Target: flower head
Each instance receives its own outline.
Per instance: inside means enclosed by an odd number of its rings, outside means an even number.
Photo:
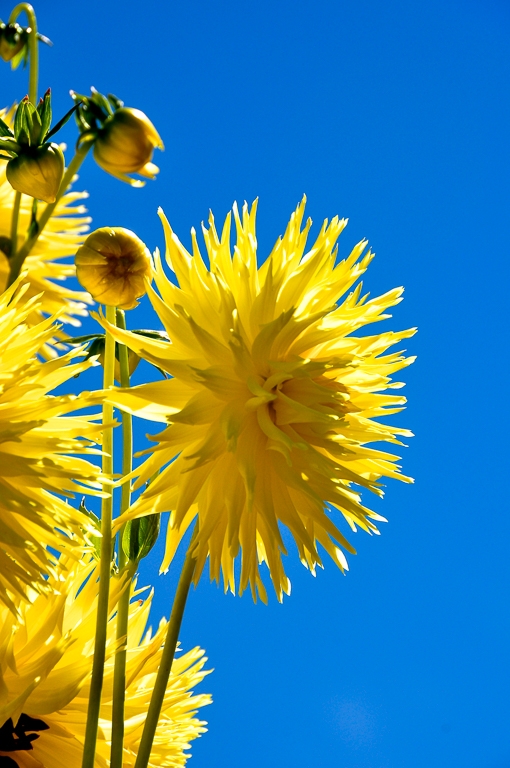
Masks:
[[[351,528],[377,533],[375,521],[384,519],[361,503],[360,487],[382,495],[380,478],[389,477],[410,480],[399,473],[396,456],[368,444],[383,441],[396,444],[409,431],[378,422],[379,417],[399,412],[406,399],[390,392],[401,386],[390,377],[413,360],[388,349],[414,334],[414,330],[357,336],[355,331],[389,316],[386,310],[401,301],[401,287],[369,300],[354,285],[373,257],[362,240],[345,260],[337,262],[336,240],[347,222],[336,218],[324,223],[315,243],[306,251],[310,219],[302,230],[303,200],[265,262],[258,268],[255,223],[256,206],[243,208],[242,220],[234,206],[237,242],[231,255],[229,215],[220,238],[211,215],[208,228],[203,228],[210,268],[203,261],[193,230],[193,253],[186,251],[163,216],[168,262],[175,275],[175,283],[166,278],[158,256],[154,277],[160,296],[150,287],[148,295],[172,343],[146,339],[110,328],[116,338],[171,375],[171,379],[109,394],[111,401],[138,415],[169,423],[155,439],[157,445],[139,469],[138,487],[162,470],[127,512],[125,518],[171,510],[164,567],[168,564],[189,523],[198,515],[199,525],[192,550],[197,559],[196,580],[209,556],[211,577],[218,579],[222,570],[226,588],[235,589],[234,561],[241,552],[240,591],[249,586],[266,598],[258,563],[266,561],[279,599],[290,587],[281,559],[286,550],[280,527],[285,526],[292,534],[302,562],[312,571],[322,563],[321,546],[343,570],[347,565],[342,549],[354,552],[338,525],[345,519]]]
[[[151,162],[154,148],[163,149],[163,143],[155,127],[149,119],[142,111],[132,108],[121,107],[108,117],[98,135],[94,145],[94,158],[101,168],[112,175],[135,186],[142,186],[143,182],[131,179],[128,174],[136,173],[152,180],[160,169]]]
[[[47,393],[90,366],[89,362],[75,362],[81,350],[76,350],[55,360],[43,363],[36,355],[55,333],[52,317],[30,328],[26,320],[40,309],[37,298],[25,299],[26,287],[16,292],[19,282],[0,295],[0,466],[0,603],[14,610],[20,599],[28,599],[29,590],[47,591],[50,587],[46,576],[55,570],[55,558],[47,548],[59,549],[63,542],[81,554],[81,549],[67,537],[92,527],[88,517],[66,501],[88,489],[91,493],[100,489],[98,467],[75,454],[94,452],[92,441],[100,441],[100,426],[89,416],[72,416],[72,412],[91,404],[87,396],[51,396]]]
[[[2,697],[0,704],[0,765],[10,757],[19,768],[77,768],[81,767],[93,655],[98,587],[95,563],[86,559],[74,563],[64,555],[50,582],[51,590],[46,594],[35,596],[32,604],[21,605],[19,620],[0,606],[0,619],[3,630],[0,636],[0,682]],[[197,708],[211,703],[208,694],[193,695],[193,690],[207,674],[203,669],[206,660],[201,649],[195,648],[174,660],[149,766],[172,768],[185,765],[190,741],[205,731],[204,722],[194,718]],[[133,768],[157,670],[160,662],[166,628],[164,619],[155,634],[145,631],[151,604],[150,597],[130,602],[126,676],[125,736],[123,762],[125,768]],[[111,580],[110,615],[96,757],[96,767],[104,768],[108,765],[111,741],[114,656],[116,645],[116,603],[126,583],[115,577]]]
[[[131,231],[121,227],[103,227],[91,233],[77,252],[75,258],[77,277],[82,286],[87,289],[95,300],[109,306],[114,306],[123,309],[131,309],[137,306],[137,299],[146,293],[146,279],[151,275],[151,257],[147,246]]]

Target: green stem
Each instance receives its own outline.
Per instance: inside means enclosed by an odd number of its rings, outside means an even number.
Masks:
[[[35,106],[37,106],[38,78],[38,51],[37,28],[37,22],[34,9],[31,4],[22,2],[13,9],[9,18],[9,24],[15,23],[20,13],[25,12],[31,32],[29,36],[29,57],[30,61],[29,78],[29,100]]]
[[[124,717],[126,685],[125,681],[130,594],[130,584],[121,596],[118,607],[116,636],[118,641],[125,638],[123,646],[116,654],[115,659],[113,689],[112,726],[112,736],[110,768],[123,768]],[[132,415],[122,411],[122,420],[123,453],[122,466],[122,473],[124,477],[128,476],[132,469],[133,444],[132,425]],[[128,351],[126,346],[119,344],[120,382],[122,387],[130,387],[130,381]],[[130,491],[131,479],[126,479],[121,486],[121,500],[120,513],[122,514],[130,507],[131,495]],[[125,568],[127,559],[122,546],[125,525],[120,529],[118,552],[118,562],[120,573]],[[123,310],[117,309],[117,324],[121,329],[126,330],[125,317]],[[137,563],[128,563],[129,580],[131,580]]]
[[[17,247],[18,225],[21,201],[21,196],[22,196],[20,192],[16,192],[13,206],[11,224],[11,229],[10,238],[11,246],[10,253],[13,257],[16,253]]]
[[[27,3],[20,3],[12,11],[9,18],[9,24],[15,23],[19,15],[24,11],[27,17],[28,25],[32,30],[29,36],[29,100],[36,106],[38,86],[38,55],[37,22],[35,12],[33,6]],[[11,248],[10,253],[13,258],[17,250],[17,242],[18,226],[21,197],[21,193],[17,192],[15,196],[14,204],[12,212],[11,229]]]
[[[83,756],[82,768],[94,768],[96,743],[103,681],[108,619],[109,588],[112,552],[112,522],[113,498],[111,485],[105,482],[103,489],[107,494],[102,503],[101,522],[101,532],[100,575],[95,640],[94,653],[86,727]],[[103,406],[103,473],[106,479],[111,481],[113,473],[113,406],[106,402]],[[104,389],[110,388],[114,384],[115,342],[111,334],[106,332],[104,375]],[[116,322],[115,307],[106,307],[106,318],[113,326]]]
[[[16,254],[12,253],[12,257],[10,261],[11,265],[8,287],[13,284],[19,275],[26,258],[37,241],[47,223],[61,198],[78,170],[83,162],[92,144],[87,142],[82,144],[74,156],[63,177],[55,202],[47,205],[41,216],[40,220],[37,223],[37,230],[32,236],[28,238],[20,249]]]
[[[198,521],[197,521],[191,542],[185,560],[177,588],[173,604],[163,651],[142,735],[134,768],[147,768],[154,738],[163,703],[176,648],[186,602],[195,569],[196,561],[191,554],[192,544],[198,530]]]

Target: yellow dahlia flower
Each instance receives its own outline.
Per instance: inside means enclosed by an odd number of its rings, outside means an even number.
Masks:
[[[305,203],[303,199],[267,260],[258,268],[254,204],[250,212],[245,204],[241,218],[234,206],[237,241],[232,256],[230,246],[230,215],[219,238],[211,215],[208,228],[203,228],[210,268],[201,257],[194,230],[192,254],[185,249],[163,216],[168,262],[175,275],[176,285],[166,277],[157,254],[154,277],[160,296],[148,286],[148,294],[172,343],[148,339],[111,328],[111,332],[138,354],[168,372],[174,378],[111,393],[111,401],[136,415],[170,423],[155,439],[158,443],[139,470],[138,487],[164,468],[127,512],[125,518],[172,510],[163,569],[167,566],[189,523],[198,515],[199,527],[193,550],[197,560],[197,580],[209,555],[211,577],[218,580],[222,569],[226,589],[235,590],[234,560],[241,551],[240,592],[248,586],[265,600],[265,590],[259,574],[259,562],[266,561],[279,599],[290,587],[281,556],[286,550],[279,525],[289,528],[303,563],[313,571],[322,561],[319,543],[343,570],[348,566],[341,548],[355,552],[337,525],[345,518],[352,529],[378,532],[374,521],[385,519],[361,504],[360,487],[382,495],[379,479],[389,477],[410,481],[399,473],[396,456],[368,444],[383,441],[400,444],[399,437],[412,433],[380,422],[376,419],[400,411],[405,399],[389,392],[402,386],[390,376],[413,361],[387,349],[413,335],[415,330],[356,336],[355,331],[389,316],[387,310],[401,301],[402,287],[370,300],[354,284],[374,257],[362,240],[345,260],[337,262],[336,242],[347,220],[325,221],[315,243],[306,251],[310,219],[301,230]]]
[[[90,218],[84,216],[86,208],[78,202],[89,196],[84,192],[69,192],[61,198],[53,214],[30,254],[25,261],[24,267],[29,276],[24,279],[30,286],[29,297],[44,293],[39,308],[29,319],[30,326],[36,323],[44,316],[53,314],[64,309],[59,316],[62,323],[77,326],[81,324],[78,317],[87,315],[86,305],[92,303],[88,293],[71,289],[64,282],[75,275],[74,263],[63,263],[61,259],[74,254],[83,241],[83,233],[89,229]],[[16,193],[6,179],[6,163],[0,162],[0,292],[6,289],[9,273],[10,234],[13,204]],[[22,245],[31,220],[32,198],[22,196],[18,230],[18,248]],[[50,346],[46,345],[44,352],[46,356],[55,355]],[[54,335],[56,339],[66,339],[66,334],[60,331]]]
[[[18,620],[4,607],[0,607],[1,632],[0,637],[0,766],[8,756],[21,768],[80,768],[82,756],[93,654],[98,587],[94,562],[64,559],[50,579],[51,592],[33,596],[33,603],[20,605],[21,616]],[[211,702],[208,694],[193,695],[192,691],[207,674],[203,669],[206,660],[201,649],[196,648],[174,660],[149,766],[172,768],[185,765],[190,741],[205,731],[205,723],[194,717],[197,708]],[[162,650],[166,628],[164,619],[155,634],[145,630],[151,605],[151,594],[148,599],[131,601],[127,650],[124,768],[133,767]],[[112,578],[105,671],[95,766],[105,768],[109,764],[115,640],[115,609],[122,587],[118,578]]]
[[[41,362],[36,355],[55,333],[52,317],[31,327],[28,320],[41,312],[41,302],[36,298],[27,299],[28,287],[26,283],[18,292],[19,281],[0,296],[0,601],[14,609],[20,598],[27,597],[27,585],[42,590],[49,590],[49,582],[43,577],[52,571],[55,561],[45,547],[49,546],[59,549],[64,541],[70,543],[65,536],[91,526],[89,519],[61,497],[98,489],[99,468],[74,454],[93,451],[90,441],[100,439],[100,426],[89,416],[73,416],[68,414],[91,403],[86,396],[51,396],[47,393],[88,367],[90,362],[74,362],[81,350],[75,350],[64,356],[48,362]]]

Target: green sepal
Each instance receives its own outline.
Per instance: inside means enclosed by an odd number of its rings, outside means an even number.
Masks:
[[[124,102],[122,101],[117,97],[113,94],[112,95],[111,93],[107,95],[108,102],[109,101],[113,108],[113,110],[116,110],[124,106]]]
[[[20,103],[15,113],[14,126],[14,134],[17,142],[22,145],[27,145],[29,146],[33,144],[32,137],[33,122],[32,115],[36,110],[34,106],[29,102],[28,95]],[[39,116],[38,118],[39,124],[40,124]],[[39,144],[38,140],[35,144]],[[40,125],[39,126],[39,134],[40,132]]]
[[[138,562],[149,554],[156,543],[160,532],[160,514],[153,514],[130,521],[126,524],[122,538],[122,547],[125,554],[129,561],[134,562]]]
[[[42,141],[42,122],[39,114],[36,108],[35,109],[31,103],[30,105],[31,109],[28,110],[27,118],[30,128],[30,142],[31,146],[38,146]]]
[[[15,71],[22,62],[24,67],[26,67],[29,55],[29,49],[28,44],[24,44],[26,45],[12,58],[11,62],[11,69]]]
[[[55,126],[48,132],[44,139],[46,141],[56,134],[68,121],[76,110],[78,110],[80,103],[77,103],[67,112],[61,120],[57,122]]]
[[[4,151],[11,152],[17,154],[21,152],[21,146],[15,141],[14,137],[6,136],[0,136],[0,151]]]
[[[3,136],[7,137],[14,138],[14,134],[7,124],[0,118],[0,137],[4,137]]]
[[[110,103],[107,98],[93,87],[91,87],[92,96],[89,98],[92,102],[102,109],[106,111],[107,116],[112,115],[114,111]]]
[[[51,123],[52,119],[51,96],[51,89],[48,88],[43,98],[41,99],[37,108],[37,112],[40,117],[41,123],[41,140],[44,141],[49,137],[47,136]]]

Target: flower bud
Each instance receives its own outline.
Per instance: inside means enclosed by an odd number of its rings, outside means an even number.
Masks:
[[[76,253],[75,262],[78,281],[92,296],[99,303],[124,309],[131,309],[138,305],[136,299],[146,294],[145,278],[150,278],[152,269],[150,252],[145,244],[130,230],[120,227],[103,227],[91,233]]]
[[[144,183],[132,179],[126,174],[137,173],[153,180],[159,169],[151,162],[154,148],[163,149],[163,143],[153,124],[143,112],[137,109],[121,107],[105,120],[103,127],[99,132],[94,145],[94,157],[99,166],[112,175],[133,185],[139,186]]]
[[[28,36],[27,31],[17,23],[11,24],[6,24],[0,21],[0,56],[5,62],[9,62],[18,54],[23,50],[27,43]]]
[[[53,143],[30,148],[8,161],[6,168],[7,179],[13,188],[17,191],[48,203],[54,203],[64,174],[65,161],[62,152],[57,144]]]

